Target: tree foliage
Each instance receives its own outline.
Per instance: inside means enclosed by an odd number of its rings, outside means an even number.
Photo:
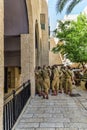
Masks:
[[[55,53],[56,53],[60,51],[64,56],[65,53],[66,57],[66,58],[70,59],[73,62],[87,62],[87,19],[86,15],[82,14],[81,14],[77,17],[77,21],[60,21],[58,22],[59,26],[58,24],[58,29],[55,30],[55,36],[64,43],[62,44],[56,44],[58,45],[51,50]]]

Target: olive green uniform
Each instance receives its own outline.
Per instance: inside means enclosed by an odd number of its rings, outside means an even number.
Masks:
[[[61,69],[60,74],[60,88],[61,92],[63,89],[65,93],[66,84],[66,81],[65,70],[63,69]]]
[[[59,88],[59,73],[57,68],[54,68],[52,71],[53,75],[52,86],[52,90],[55,96],[58,92]]]
[[[69,90],[70,94],[72,93],[72,74],[70,70],[68,69],[66,70],[65,71],[66,82],[66,86],[65,91],[67,95]]]
[[[42,88],[43,84],[42,86],[43,81],[41,73],[41,70],[36,70],[35,73],[35,79],[36,87],[36,91],[40,96],[41,94]]]
[[[49,92],[50,86],[50,78],[48,72],[48,70],[47,69],[43,69],[42,71],[43,83],[43,87],[44,97],[46,95],[47,97]]]

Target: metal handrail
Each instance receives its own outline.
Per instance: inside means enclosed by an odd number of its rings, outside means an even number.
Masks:
[[[4,111],[3,115],[4,113],[3,118],[4,116],[3,122],[4,130],[11,130],[14,125],[20,114],[23,109],[23,108],[25,105],[27,101],[31,95],[30,91],[31,87],[30,80],[28,81],[22,85],[18,88],[12,91],[9,95],[5,96],[4,100],[5,99],[4,107]]]
[[[15,89],[15,93],[16,92],[22,88],[23,88],[23,86],[27,84],[27,83],[31,81],[29,79],[27,82],[23,83],[24,84],[19,87]],[[13,91],[4,97],[4,101],[11,96],[12,96],[14,90],[11,90]]]

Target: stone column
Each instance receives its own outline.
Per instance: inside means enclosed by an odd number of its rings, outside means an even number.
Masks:
[[[3,130],[3,104],[4,106],[3,102],[4,103],[3,99],[4,91],[3,93],[4,87],[4,9],[3,2],[4,4],[3,0],[0,0],[0,130]]]
[[[30,75],[31,87],[31,93],[32,99],[35,95],[35,76],[34,72],[35,66],[35,39],[33,34],[30,34],[30,38],[28,39],[30,39],[29,46],[31,48],[29,48],[30,62],[30,72],[29,70]]]
[[[42,0],[41,3],[41,13],[45,15],[45,29],[43,29],[41,30],[42,34],[42,40],[41,38],[42,46],[42,65],[48,65],[49,63],[49,54],[48,41],[48,6],[46,1],[44,0]]]
[[[22,34],[21,37],[21,84],[27,81],[28,79],[29,81],[30,75],[29,70],[30,64],[29,66],[30,61],[29,48],[29,34]]]
[[[35,50],[34,43],[33,34],[22,34],[21,37],[21,84],[25,82],[30,79],[31,83],[31,96],[34,97],[35,95],[35,78],[34,74],[35,62]]]

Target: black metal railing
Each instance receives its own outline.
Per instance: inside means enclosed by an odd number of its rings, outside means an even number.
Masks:
[[[12,130],[12,128],[14,125],[20,114],[23,109],[23,108],[25,105],[31,94],[30,91],[31,93],[30,87],[31,89],[30,80],[28,81],[21,86],[15,90],[11,91],[13,92],[11,93],[7,96],[5,97],[4,102],[5,100],[4,107],[3,118],[3,122],[4,130]]]

